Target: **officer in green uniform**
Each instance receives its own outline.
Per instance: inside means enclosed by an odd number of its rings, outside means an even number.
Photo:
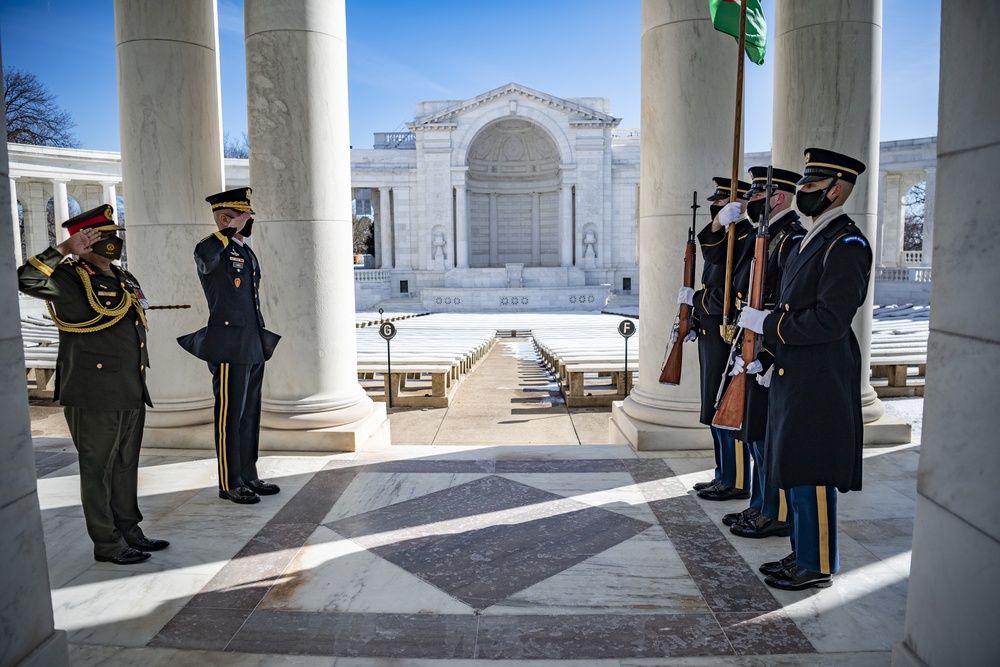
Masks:
[[[168,541],[147,538],[139,526],[143,518],[137,503],[137,472],[146,405],[152,406],[144,380],[149,362],[146,340],[145,300],[136,277],[112,262],[120,258],[124,240],[114,233],[122,229],[113,223],[113,208],[104,204],[62,223],[71,236],[65,241],[28,259],[18,270],[19,289],[24,293],[47,301],[50,314],[60,332],[56,374],[55,398],[62,406],[79,459],[82,507],[96,560],[122,564],[138,563],[150,557],[150,552],[167,548]],[[78,259],[64,259],[73,253]]]

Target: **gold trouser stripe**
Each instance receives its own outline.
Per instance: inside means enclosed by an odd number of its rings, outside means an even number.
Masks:
[[[816,491],[818,522],[819,560],[821,573],[831,575],[829,546],[830,530],[828,519],[828,513],[826,491],[827,487],[823,486],[817,486]]]
[[[787,521],[788,507],[786,492],[784,489],[779,489],[779,510],[777,520],[783,522]]]
[[[36,257],[32,256],[33,257],[29,257],[28,262],[35,268],[46,276],[51,276],[55,270],[53,268],[47,265]]]
[[[219,373],[220,392],[219,397],[219,413],[217,417],[217,426],[219,433],[219,449],[218,456],[220,483],[223,490],[228,491],[228,471],[226,433],[229,397],[229,363],[221,363]]]
[[[224,234],[220,230],[213,233],[223,244],[223,248],[227,247],[229,243],[229,238]]]
[[[741,489],[745,488],[744,469],[744,443],[739,440],[734,440],[735,448],[736,474],[735,483],[735,487]]]

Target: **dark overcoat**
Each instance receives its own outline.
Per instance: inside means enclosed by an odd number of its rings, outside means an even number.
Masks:
[[[714,418],[716,400],[723,381],[731,347],[721,336],[720,330],[724,317],[724,297],[726,278],[726,263],[728,248],[726,228],[713,232],[709,223],[698,235],[703,260],[702,287],[694,293],[693,308],[698,339],[701,400],[700,422],[709,426]],[[753,240],[751,223],[745,219],[736,222],[736,241],[734,249],[734,263],[745,257],[747,243]],[[729,312],[731,324],[734,322],[736,292],[732,291],[732,301]]]
[[[861,349],[850,324],[867,296],[872,264],[872,252],[869,242],[849,217],[843,214],[833,220],[802,250],[800,238],[789,254],[782,273],[780,294],[774,312],[764,320],[765,343],[775,346],[774,368],[770,389],[766,443],[770,451],[768,480],[780,488],[803,486],[835,486],[841,491],[860,490],[862,481]]]
[[[208,236],[197,244],[194,255],[200,281],[208,303],[209,319],[206,327],[176,339],[183,348],[198,358],[211,363],[252,364],[262,363],[271,357],[280,337],[264,328],[264,321],[260,307],[259,287],[261,278],[260,265],[249,245],[241,245],[231,239],[236,230],[228,228]]]
[[[83,260],[66,259],[53,247],[31,258],[17,270],[20,292],[51,302],[58,320],[70,324],[93,323],[84,328],[97,330],[82,332],[69,332],[60,327],[54,398],[63,406],[107,410],[135,410],[147,405],[152,406],[145,381],[145,372],[149,365],[141,287],[133,275],[114,264],[106,273]],[[129,302],[117,323],[104,327],[116,318],[98,312],[91,304],[91,298],[103,309],[115,309]]]

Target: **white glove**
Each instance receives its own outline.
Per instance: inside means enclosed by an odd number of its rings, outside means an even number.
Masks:
[[[742,309],[739,319],[736,324],[740,327],[748,329],[758,334],[763,334],[763,322],[770,313],[767,311],[758,310],[751,307],[746,307]]]
[[[733,365],[731,371],[729,372],[729,376],[736,376],[743,372],[744,366],[744,361],[741,355],[737,355],[733,361]]]
[[[768,388],[770,385],[774,367],[772,365],[766,373],[756,375],[756,382],[763,387]]]
[[[684,342],[689,342],[695,340],[696,336],[696,331],[690,327],[684,339]],[[670,342],[671,344],[675,344],[679,333],[679,328],[675,326],[672,330]]]
[[[763,366],[759,361],[755,359],[748,364],[746,368],[746,372],[750,374],[756,374],[763,370]]]
[[[734,360],[732,369],[729,374],[731,376],[736,376],[743,372],[744,372],[744,361],[742,356],[736,356]],[[749,374],[759,373],[763,368],[762,364],[755,359],[750,362],[746,367],[746,372]]]
[[[717,216],[717,219],[720,225],[724,228],[740,219],[743,214],[743,205],[739,202],[731,202],[724,206]]]
[[[695,290],[692,288],[681,286],[678,293],[677,303],[693,306],[693,298]]]

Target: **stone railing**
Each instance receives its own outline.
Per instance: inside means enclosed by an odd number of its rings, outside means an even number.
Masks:
[[[415,135],[411,132],[375,132],[373,149],[415,149]]]
[[[355,282],[385,282],[389,281],[391,274],[390,270],[376,269],[371,269],[367,270],[363,269],[356,269],[354,272],[354,278]]]
[[[612,130],[611,134],[613,138],[640,138],[640,129],[618,129]]]
[[[918,265],[923,263],[923,254],[922,250],[915,250],[911,251],[903,251],[903,262],[907,265]]]
[[[911,282],[927,283],[931,282],[931,268],[917,267],[880,267],[876,269],[875,279],[878,281]]]

